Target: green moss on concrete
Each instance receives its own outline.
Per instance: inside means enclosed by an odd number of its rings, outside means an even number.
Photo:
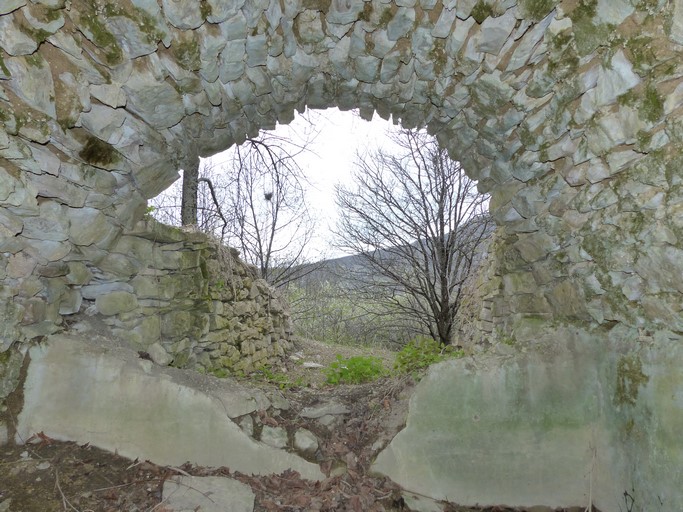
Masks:
[[[470,15],[480,24],[486,19],[493,15],[493,6],[483,0],[479,0],[472,10]]]
[[[85,162],[95,165],[108,165],[113,163],[118,160],[119,156],[113,146],[90,135],[79,155]]]
[[[622,356],[617,364],[617,380],[614,400],[617,405],[635,405],[638,395],[640,386],[646,385],[649,381],[649,377],[642,372],[642,362],[636,354],[626,356]]]
[[[520,0],[518,4],[521,11],[525,18],[534,21],[539,21],[544,18],[554,9],[558,2],[558,0]]]

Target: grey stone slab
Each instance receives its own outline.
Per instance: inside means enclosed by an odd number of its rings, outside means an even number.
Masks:
[[[164,481],[162,496],[164,506],[176,512],[188,512],[192,511],[211,512],[253,512],[255,496],[250,487],[247,485],[232,479],[223,477],[211,477],[175,476]]]
[[[147,459],[161,465],[181,465],[188,461],[200,465],[219,467],[223,466],[249,474],[278,474],[287,469],[297,470],[304,478],[315,480],[325,478],[318,466],[287,452],[253,441],[230,419],[218,393],[230,393],[231,384],[193,372],[161,367],[138,357],[134,351],[97,338],[85,340],[76,336],[54,335],[45,344],[31,348],[31,360],[24,389],[24,407],[18,418],[17,439],[27,439],[33,433],[42,431],[52,438],[91,444],[133,459]]]

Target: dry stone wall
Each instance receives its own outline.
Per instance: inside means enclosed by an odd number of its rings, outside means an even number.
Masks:
[[[69,292],[80,306],[72,310],[84,311],[75,327],[87,329],[93,327],[86,317],[96,315],[111,328],[112,334],[128,342],[159,364],[194,368],[223,376],[235,372],[249,372],[262,365],[273,363],[283,355],[288,346],[291,328],[286,305],[266,282],[258,277],[257,269],[240,261],[237,251],[222,246],[202,233],[180,230],[147,219],[119,238],[87,283],[73,289]]]
[[[148,218],[138,223],[119,237],[106,254],[102,254],[95,262],[76,260],[40,263],[26,259],[38,272],[38,278],[25,280],[8,302],[24,313],[23,322],[29,319],[34,323],[18,326],[35,342],[59,330],[69,328],[79,332],[113,336],[121,339],[158,364],[192,368],[222,376],[237,372],[249,372],[260,366],[273,363],[284,355],[292,331],[286,305],[266,282],[258,277],[257,270],[241,261],[237,252],[200,233],[166,226]],[[6,396],[16,384],[21,358],[16,357],[17,346],[5,352],[15,364],[7,364],[6,384],[0,388],[0,397]],[[58,307],[37,296],[21,297],[43,285],[47,286]],[[11,273],[9,283],[19,281],[17,273]]]

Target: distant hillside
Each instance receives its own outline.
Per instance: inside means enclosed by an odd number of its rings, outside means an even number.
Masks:
[[[351,284],[350,276],[356,271],[365,271],[368,267],[368,259],[361,254],[356,254],[329,259],[314,263],[303,265],[301,274],[305,276],[296,281],[296,285],[305,287],[327,282],[331,284]],[[484,258],[488,251],[488,243],[486,242],[479,247],[479,259]],[[490,238],[496,227],[491,220],[487,228],[486,238]],[[389,255],[388,251],[380,250],[379,257],[383,256],[385,252]]]

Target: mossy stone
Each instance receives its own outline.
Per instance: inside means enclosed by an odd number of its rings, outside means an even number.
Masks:
[[[113,146],[91,135],[86,142],[83,148],[79,153],[79,156],[88,163],[95,165],[109,165],[117,161],[119,157]]]

